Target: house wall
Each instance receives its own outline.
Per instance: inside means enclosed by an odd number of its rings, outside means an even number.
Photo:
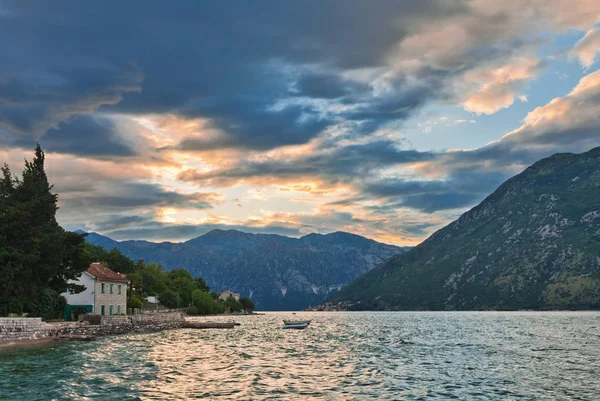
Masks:
[[[110,315],[110,305],[113,305],[113,314],[118,314],[118,305],[121,306],[120,314],[126,314],[127,310],[127,282],[119,281],[113,281],[97,279],[95,283],[95,291],[94,314],[101,314],[101,305],[105,305],[105,315]],[[105,285],[105,293],[102,293],[101,288],[103,282]],[[110,285],[113,284],[114,291],[112,295],[110,292]],[[121,285],[121,294],[118,294],[118,286]]]
[[[231,291],[226,290],[219,295],[219,299],[222,300],[226,300],[231,296],[238,300],[239,300],[240,296],[240,294],[231,292]]]
[[[95,279],[85,271],[78,280],[69,280],[69,283],[75,283],[80,285],[84,285],[87,287],[83,292],[76,294],[63,293],[62,295],[66,298],[68,305],[94,305]]]

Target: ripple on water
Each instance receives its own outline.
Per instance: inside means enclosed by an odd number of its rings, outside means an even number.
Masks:
[[[313,320],[313,324],[303,331],[280,330],[281,320],[290,316],[284,313],[237,317],[242,325],[232,330],[178,330],[155,333],[107,337],[91,343],[52,344],[30,348],[0,349],[0,400],[154,400],[205,399],[250,400],[275,399],[353,400],[386,399],[572,399],[595,400],[600,392],[600,338],[594,329],[600,326],[600,313],[297,313]]]

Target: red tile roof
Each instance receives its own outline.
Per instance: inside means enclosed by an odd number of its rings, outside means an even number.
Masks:
[[[87,271],[89,273],[96,278],[114,281],[128,281],[125,275],[120,273],[115,272],[100,263],[92,263]]]

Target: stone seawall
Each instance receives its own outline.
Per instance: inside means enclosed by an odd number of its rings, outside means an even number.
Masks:
[[[89,315],[90,319],[75,323],[46,324],[39,318],[0,318],[0,343],[14,343],[45,339],[49,340],[62,336],[88,336],[95,337],[107,335],[124,334],[134,332],[146,332],[182,328],[184,321],[184,315],[178,311],[173,313],[163,313],[126,316],[107,316]]]
[[[103,316],[99,325],[94,325],[84,321],[57,329],[53,334],[57,336],[65,335],[88,336],[99,336],[120,334],[124,334],[134,332],[143,332],[156,331],[181,328],[184,321],[183,313],[160,313],[162,314],[122,316]]]
[[[41,318],[0,318],[0,342],[11,342],[27,340],[35,340],[44,338],[48,336],[49,325],[42,321]]]

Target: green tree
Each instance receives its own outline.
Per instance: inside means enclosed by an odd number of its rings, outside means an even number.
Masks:
[[[144,266],[142,278],[143,286],[143,293],[147,295],[157,295],[163,292],[167,287],[167,274],[161,265],[152,262]]]
[[[206,292],[197,289],[192,292],[192,305],[197,308],[198,314],[212,314],[215,309],[215,305],[214,301],[210,295]]]
[[[143,306],[143,300],[137,296],[132,294],[132,295],[129,296],[127,300],[127,307],[130,308],[140,308],[140,310]]]
[[[179,308],[181,301],[179,294],[171,289],[167,288],[166,290],[159,294],[159,302],[163,305],[168,308]]]
[[[116,272],[123,273],[128,275],[136,273],[137,271],[136,263],[118,250],[114,249],[107,251],[102,247],[88,243],[85,243],[85,253],[90,260],[102,263]]]
[[[12,175],[8,166],[4,165],[0,179],[0,314],[4,315],[10,312],[10,305],[19,305],[21,302],[11,302],[12,298],[21,300],[25,310],[33,314],[45,314],[37,306],[40,299],[48,299],[51,290],[55,295],[65,291],[78,292],[83,290],[83,286],[69,284],[68,280],[77,278],[89,267],[89,261],[84,251],[84,235],[64,231],[56,221],[57,195],[52,193],[44,168],[45,156],[39,144],[36,145],[34,160],[25,162],[25,169],[20,180]]]
[[[253,302],[251,299],[247,298],[240,298],[240,300],[239,301],[242,306],[244,310],[251,312],[253,311],[255,307]]]
[[[202,277],[197,277],[194,279],[195,281],[196,288],[200,289],[200,290],[208,293],[210,292],[210,288]]]
[[[229,307],[232,312],[237,312],[242,310],[243,308],[242,304],[235,298],[231,296],[225,301],[225,305]]]
[[[128,257],[116,249],[111,249],[107,254],[105,260],[104,260],[111,269],[120,273],[126,274],[130,274],[135,272],[136,266],[134,262]]]
[[[178,268],[171,271],[167,274],[169,282],[168,284],[170,288],[178,294],[181,302],[181,306],[188,306],[191,302],[191,294],[193,290],[197,288],[196,284],[197,282],[188,271],[182,268]]]

